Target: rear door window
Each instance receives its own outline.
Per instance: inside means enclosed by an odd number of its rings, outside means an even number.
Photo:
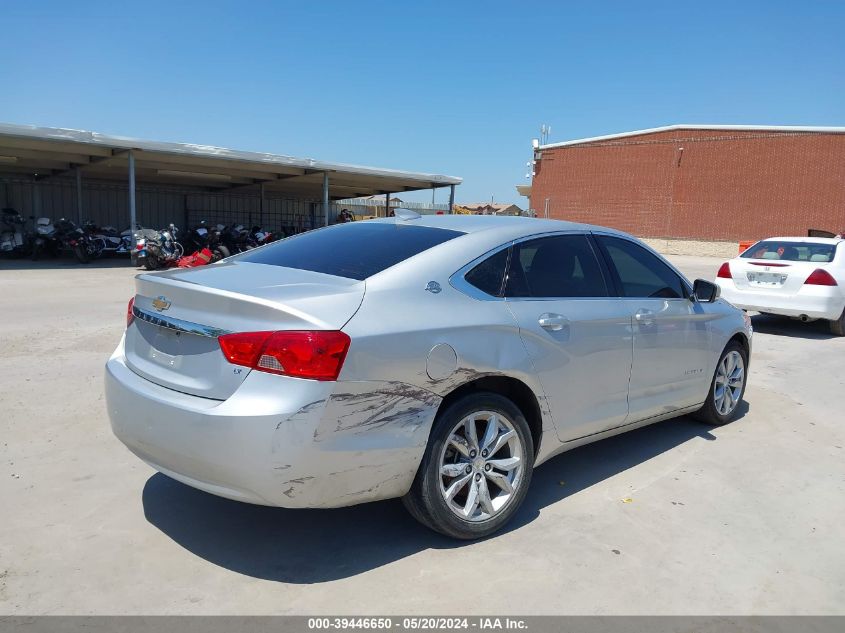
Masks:
[[[520,242],[514,245],[506,285],[505,296],[510,297],[557,298],[608,297],[608,289],[599,262],[586,235],[557,235]]]
[[[616,272],[623,296],[643,298],[685,298],[687,294],[684,283],[674,271],[658,257],[631,241],[619,238],[599,235],[597,239],[604,249]]]
[[[465,234],[458,231],[399,223],[362,222],[344,224],[307,232],[231,258],[236,261],[258,263],[316,272],[359,280],[363,280],[426,250]]]

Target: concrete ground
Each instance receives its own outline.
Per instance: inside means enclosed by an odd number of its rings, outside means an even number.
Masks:
[[[134,270],[101,262],[84,267],[60,259],[39,264],[0,262],[0,543],[0,614],[377,614],[845,614],[845,432],[842,413],[845,339],[830,338],[823,326],[757,316],[751,373],[742,418],[722,428],[709,428],[686,418],[664,422],[564,454],[539,467],[521,513],[505,533],[477,543],[456,543],[417,526],[397,500],[332,511],[295,511],[238,504],[191,489],[156,473],[128,452],[110,433],[103,400],[103,364],[121,336]],[[712,278],[721,260],[675,256],[676,263],[691,275]]]

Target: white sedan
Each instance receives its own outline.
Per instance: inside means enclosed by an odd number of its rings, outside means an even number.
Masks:
[[[842,244],[845,240],[839,238],[775,237],[757,242],[736,258],[721,265],[715,281],[720,288],[722,297],[741,309],[787,316],[805,321],[829,320],[831,333],[845,337],[845,248]]]

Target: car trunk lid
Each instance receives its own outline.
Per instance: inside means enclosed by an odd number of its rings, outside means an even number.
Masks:
[[[134,372],[159,385],[193,395],[222,400],[231,396],[249,373],[249,368],[237,366],[227,362],[216,337],[229,332],[296,330],[340,330],[356,312],[364,296],[365,282],[313,272],[254,263],[224,262],[201,268],[175,270],[137,276],[133,324],[126,330],[126,363]]]
[[[814,270],[826,268],[830,264],[825,262],[791,261],[776,261],[765,259],[753,259],[737,258],[730,263],[732,277],[737,288],[746,291],[757,291],[769,293],[774,292],[792,296],[799,291],[808,277]]]

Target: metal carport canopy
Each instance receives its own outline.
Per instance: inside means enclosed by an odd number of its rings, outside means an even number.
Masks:
[[[86,178],[126,181],[131,153],[135,166],[135,177],[138,182],[198,186],[221,192],[250,189],[285,195],[300,199],[320,200],[324,198],[324,180],[328,174],[328,196],[333,199],[443,187],[454,187],[462,182],[461,178],[449,176],[328,162],[282,155],[235,150],[206,145],[142,140],[87,131],[0,123],[0,174],[28,176],[40,180],[82,172]]]

